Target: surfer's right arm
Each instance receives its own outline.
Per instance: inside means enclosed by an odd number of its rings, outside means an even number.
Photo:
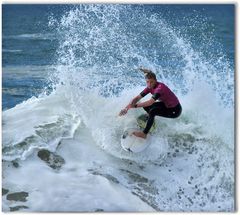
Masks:
[[[125,108],[120,111],[119,116],[125,115],[128,111],[130,108],[135,108],[136,103],[141,100],[142,96],[140,93],[138,96],[134,97],[131,101]]]
[[[142,99],[142,95],[140,93],[139,95],[132,99],[130,103],[129,103],[127,107],[130,107],[127,109],[134,108],[138,101],[140,101]]]

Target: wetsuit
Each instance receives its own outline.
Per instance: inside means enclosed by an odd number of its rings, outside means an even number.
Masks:
[[[169,118],[176,118],[181,114],[182,110],[181,104],[175,94],[164,84],[160,82],[157,82],[156,86],[152,89],[151,89],[147,87],[139,94],[143,97],[150,93],[152,94],[152,98],[156,101],[151,106],[145,107],[144,108],[144,109],[149,115],[147,123],[145,128],[143,132],[146,134],[148,133],[154,121],[154,118],[156,115]]]

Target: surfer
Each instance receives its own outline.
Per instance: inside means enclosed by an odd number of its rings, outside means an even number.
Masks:
[[[134,97],[126,107],[120,111],[119,116],[125,115],[130,108],[143,108],[148,114],[148,118],[146,126],[143,131],[136,131],[131,134],[145,139],[153,124],[155,116],[159,116],[169,118],[176,118],[181,115],[182,109],[181,105],[175,94],[163,83],[157,81],[156,76],[151,70],[140,68],[140,70],[144,73],[147,86],[138,96]],[[138,102],[150,92],[153,96],[148,100],[144,102]]]

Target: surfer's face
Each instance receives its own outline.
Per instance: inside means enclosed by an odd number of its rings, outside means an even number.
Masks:
[[[157,82],[155,79],[146,79],[146,83],[148,88],[153,89],[155,86]]]

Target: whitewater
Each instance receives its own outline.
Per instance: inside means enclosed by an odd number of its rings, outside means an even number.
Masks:
[[[193,46],[191,37],[186,34],[186,27],[178,28],[172,24],[160,13],[148,10],[144,6],[124,5],[76,5],[57,18],[50,15],[48,25],[56,30],[54,37],[58,37],[59,45],[55,54],[56,61],[49,71],[44,66],[44,74],[40,69],[38,75],[47,77],[47,86],[38,94],[2,112],[2,186],[6,193],[2,199],[3,211],[56,212],[155,212],[223,211],[234,212],[234,173],[234,69],[221,48],[212,51],[204,49],[211,46],[215,38],[213,33],[209,33],[207,41],[203,36],[201,49]],[[125,128],[134,124],[137,116],[145,112],[141,109],[130,109],[126,116],[119,117],[118,112],[146,87],[143,75],[136,69],[141,66],[151,69],[156,73],[158,80],[168,85],[178,97],[182,105],[182,114],[178,119],[155,118],[157,128],[151,135],[151,145],[143,152],[134,154],[123,150],[120,144],[120,138]],[[207,30],[207,19],[199,17],[191,20],[191,30],[201,23],[202,29]],[[36,34],[37,38],[41,35],[44,39],[50,35]],[[185,23],[190,22],[188,16]]]

